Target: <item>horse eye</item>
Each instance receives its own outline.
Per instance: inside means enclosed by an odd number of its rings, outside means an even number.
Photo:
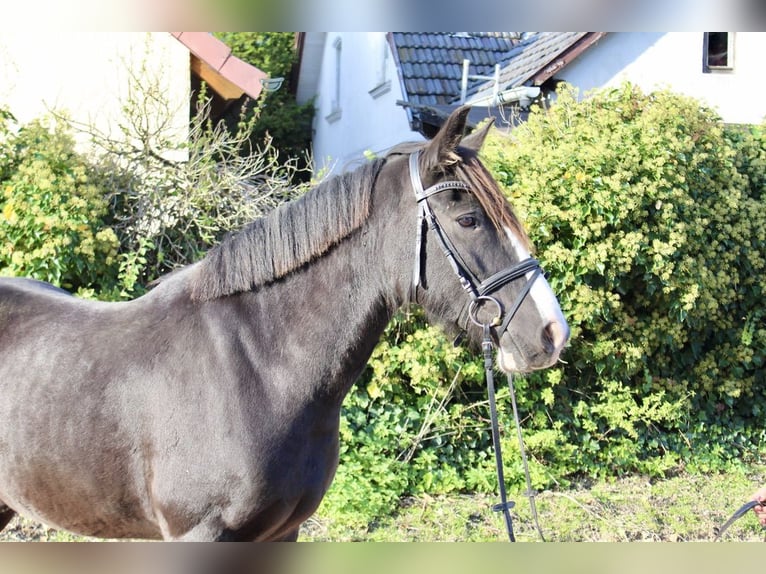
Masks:
[[[460,226],[466,228],[475,227],[477,223],[476,217],[472,215],[465,215],[458,218],[457,221]]]

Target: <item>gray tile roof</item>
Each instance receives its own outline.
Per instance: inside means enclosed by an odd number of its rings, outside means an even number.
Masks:
[[[504,90],[521,85],[555,58],[583,37],[587,33],[534,33],[522,39],[519,32],[485,32],[481,33],[392,33],[393,46],[401,76],[406,99],[410,104],[438,106],[457,103],[460,97],[463,59],[470,59],[469,75],[493,76],[495,63],[501,64],[500,79],[500,89]],[[467,92],[470,100],[492,94],[492,81],[469,79]]]
[[[587,34],[582,32],[570,32],[558,33],[538,33],[508,52],[501,62],[499,85],[500,91],[524,85],[528,80],[558,56]],[[473,91],[469,88],[469,99],[480,99],[492,95],[493,88],[492,82],[485,82]]]
[[[460,96],[463,58],[471,60],[469,75],[493,75],[495,63],[502,61],[519,42],[519,34],[508,32],[458,33],[401,33],[393,32],[392,37],[395,56],[401,75],[407,102],[418,105],[441,105],[451,103]],[[469,80],[469,89],[478,87],[483,81],[478,80]]]

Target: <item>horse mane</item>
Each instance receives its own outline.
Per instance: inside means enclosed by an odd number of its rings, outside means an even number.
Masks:
[[[194,300],[204,301],[251,290],[279,279],[323,254],[362,225],[369,215],[373,187],[381,167],[390,156],[411,153],[424,147],[423,143],[399,144],[390,150],[385,157],[364,164],[356,169],[326,180],[295,201],[281,205],[269,214],[252,222],[211,249],[195,267],[191,279],[191,293]],[[443,164],[444,174],[452,176],[467,184],[497,229],[509,228],[532,251],[528,236],[497,183],[473,150],[460,147]]]
[[[238,232],[227,237],[209,252],[196,266],[191,281],[191,293],[194,300],[204,301],[250,290],[279,279],[324,253],[364,223],[370,212],[372,190],[378,174],[385,160],[378,159],[364,164],[353,171],[329,178],[295,201],[281,205],[267,215],[253,221]]]

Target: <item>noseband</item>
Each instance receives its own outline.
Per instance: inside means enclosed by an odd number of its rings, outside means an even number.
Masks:
[[[424,287],[422,268],[425,259],[424,238],[429,228],[433,232],[461,285],[470,297],[469,318],[475,324],[481,327],[485,326],[476,316],[483,303],[493,303],[497,308],[498,313],[488,326],[494,327],[498,342],[504,333],[541,272],[541,267],[536,259],[529,257],[508,268],[494,274],[481,282],[466,264],[455,247],[441,227],[428,201],[429,197],[450,189],[470,190],[468,185],[457,180],[440,182],[426,189],[423,188],[419,171],[419,151],[409,155],[410,178],[418,205],[418,219],[415,248],[415,259],[412,285],[413,299],[416,295],[418,287]],[[504,286],[518,279],[524,278],[529,272],[533,273],[526,282],[511,308],[504,314],[502,305],[492,294]]]

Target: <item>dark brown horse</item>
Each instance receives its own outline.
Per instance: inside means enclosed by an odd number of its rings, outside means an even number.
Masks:
[[[486,132],[462,140],[467,109],[459,109],[431,142],[368,163],[355,171],[326,181],[292,204],[286,204],[222,242],[202,260],[164,278],[150,293],[128,303],[103,303],[80,300],[50,285],[26,279],[0,279],[0,528],[17,512],[61,529],[92,536],[182,540],[295,540],[301,523],[314,512],[331,483],[337,464],[341,402],[363,369],[386,325],[399,307],[417,301],[433,321],[451,332],[466,330],[475,343],[482,334],[478,323],[490,325],[502,370],[525,371],[552,366],[569,336],[556,300],[532,258],[524,231],[476,154]]]

